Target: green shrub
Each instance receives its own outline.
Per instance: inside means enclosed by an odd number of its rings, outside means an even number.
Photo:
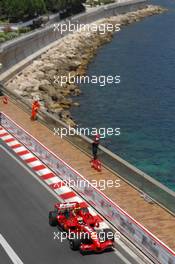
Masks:
[[[5,19],[0,19],[0,25],[8,24],[9,22],[9,20]],[[0,12],[0,14],[1,14],[1,13]]]
[[[64,8],[66,6],[62,6],[64,5],[60,2],[62,1],[56,0],[45,0],[45,2],[47,10],[48,10],[52,12],[58,12],[59,10]]]
[[[20,34],[25,33],[31,30],[29,29],[31,28],[21,28],[20,30],[11,32],[0,32],[0,43],[11,40],[15,38],[20,36]]]
[[[6,39],[2,37],[0,37],[0,43],[2,43],[6,41]]]
[[[102,5],[103,4],[107,4],[114,3],[116,1],[112,0],[101,0]]]
[[[0,38],[6,38],[6,33],[2,32],[0,32]]]
[[[22,27],[24,28],[19,28],[18,31],[20,34],[26,33],[32,30],[28,27]]]
[[[108,4],[113,3],[116,1],[114,0],[100,0],[96,1],[92,0],[87,0],[86,3],[92,6],[100,5],[104,4]]]
[[[26,6],[27,8],[27,13],[31,18],[37,15],[40,15],[46,13],[46,8],[45,1],[43,0],[26,0],[27,4]]]
[[[10,22],[17,22],[23,20],[23,19],[28,17],[29,18],[36,16],[34,15],[42,14],[46,12],[46,9],[44,0],[0,0],[1,7],[0,10],[0,16],[5,16],[10,19]]]
[[[54,12],[63,11],[69,15],[83,11],[83,6],[82,4],[86,1],[84,0],[0,0],[0,17],[2,20],[7,19],[11,22],[17,22],[25,20],[28,20],[29,18],[33,18],[46,13],[49,11]]]
[[[6,34],[6,38],[7,42],[9,40],[11,40],[19,36],[19,33],[17,32],[11,32]]]

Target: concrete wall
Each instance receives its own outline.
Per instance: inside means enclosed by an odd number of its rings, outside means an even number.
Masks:
[[[64,36],[57,32],[53,32],[53,24],[45,28],[37,30],[34,32],[26,34],[19,38],[9,42],[5,43],[0,46],[0,61],[3,66],[0,72],[1,73],[5,72],[13,66],[34,53],[50,44]],[[70,18],[71,22],[76,24],[79,23],[90,23],[96,20],[106,17],[112,16],[130,11],[136,10],[145,6],[147,2],[146,0],[130,0],[119,3],[112,4],[94,9],[91,11]],[[63,23],[68,23],[68,20],[60,22]],[[69,33],[70,32],[65,32],[65,35]]]

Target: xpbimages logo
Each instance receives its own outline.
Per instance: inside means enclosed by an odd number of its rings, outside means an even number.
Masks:
[[[106,34],[108,32],[116,32],[120,31],[120,24],[104,23],[100,23],[82,24],[78,23],[78,21],[77,21],[73,23],[72,24],[70,20],[66,23],[55,23],[53,27],[54,32],[56,31],[61,33],[61,35],[68,31],[69,32],[76,32],[74,31],[80,32],[82,31],[97,32],[102,35]]]
[[[98,133],[100,137],[102,140],[108,136],[120,136],[121,134],[120,128],[113,128],[111,127],[107,128],[103,127],[99,128],[88,128],[78,127],[78,124],[76,128],[75,128],[68,126],[69,127],[54,128],[54,133],[55,137],[57,135],[61,137],[62,138],[66,136],[73,136],[77,135],[82,136],[96,136]]]
[[[120,76],[121,75],[114,75],[116,76],[108,75],[109,76],[102,75],[98,76],[94,75],[90,76],[86,75],[81,76],[77,75],[73,75],[70,73],[66,76],[67,75],[56,76],[55,74],[54,79],[54,84],[58,84],[61,86],[62,86],[68,83],[71,84],[98,84],[102,87],[103,87],[107,84],[120,84],[121,81]]]
[[[62,181],[63,182],[56,183],[52,186],[56,189],[56,188],[66,187],[78,190],[87,190],[91,191],[93,187],[94,188],[98,188],[101,192],[102,191],[109,189],[116,188],[120,188],[121,186],[120,179],[115,179],[115,181],[114,181],[111,179],[106,179],[108,180],[103,179],[95,180],[97,179],[92,179],[89,181],[82,179],[77,179],[75,180],[71,178],[68,178]]]
[[[68,239],[68,240],[72,240],[76,239],[85,240],[87,241],[88,239],[91,240],[98,240],[102,243],[106,241],[106,240],[110,240],[115,241],[120,239],[121,237],[120,233],[118,232],[113,233],[112,231],[107,232],[100,230],[102,231],[94,231],[90,233],[91,232],[74,232],[69,230],[68,232],[53,232],[53,238],[54,240],[58,240],[62,242],[63,242]]]

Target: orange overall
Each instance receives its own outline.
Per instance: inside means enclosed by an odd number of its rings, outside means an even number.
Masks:
[[[4,104],[8,104],[8,97],[7,96],[3,96],[3,99],[2,100]]]
[[[31,120],[33,120],[33,121],[37,119],[37,114],[40,107],[40,105],[38,101],[36,101],[38,100],[34,101],[32,105],[32,109]]]

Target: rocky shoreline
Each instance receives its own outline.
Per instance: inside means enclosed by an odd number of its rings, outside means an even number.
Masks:
[[[104,35],[98,32],[90,31],[81,31],[70,34],[63,38],[60,44],[44,53],[29,66],[27,67],[21,72],[10,80],[5,86],[12,92],[25,98],[31,103],[34,98],[39,98],[41,105],[41,109],[53,114],[67,124],[71,126],[76,126],[75,121],[71,118],[70,108],[73,106],[80,106],[72,98],[80,95],[81,93],[80,89],[77,84],[73,84],[68,82],[63,85],[61,85],[55,81],[55,76],[59,77],[62,76],[82,76],[86,74],[88,64],[94,57],[99,47],[108,42],[112,39],[114,32],[106,31]],[[120,27],[125,26],[149,16],[162,13],[167,10],[161,7],[149,5],[147,8],[117,16],[99,20],[94,23],[101,24],[105,24],[109,23],[115,25],[120,23]]]

